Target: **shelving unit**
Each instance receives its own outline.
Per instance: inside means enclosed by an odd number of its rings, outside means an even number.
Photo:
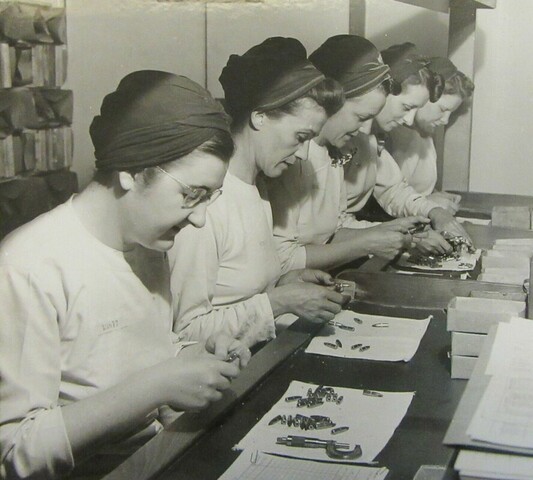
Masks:
[[[13,229],[66,200],[77,188],[76,176],[68,170],[72,162],[73,140],[72,132],[73,96],[72,91],[61,88],[65,82],[67,71],[66,13],[63,0],[23,2],[0,1],[0,238]]]

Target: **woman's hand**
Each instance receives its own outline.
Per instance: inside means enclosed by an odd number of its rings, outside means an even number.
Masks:
[[[381,224],[371,228],[381,229],[391,231],[397,231],[405,234],[409,233],[418,228],[430,224],[430,219],[422,216],[410,216],[408,217],[397,218],[393,220],[381,223]]]
[[[185,348],[174,358],[165,361],[153,367],[151,375],[157,376],[157,383],[152,390],[160,396],[160,405],[169,405],[174,408],[180,410],[198,409],[207,407],[209,403],[219,400],[222,396],[222,391],[229,388],[231,379],[237,377],[239,373],[239,367],[232,362],[226,362],[207,352],[203,344],[197,344]]]
[[[438,207],[431,210],[429,214],[434,231],[435,230],[439,232],[447,232],[453,236],[459,236],[465,238],[471,245],[472,243],[471,238],[461,224],[447,211]]]
[[[275,317],[284,313],[292,313],[301,318],[315,322],[324,322],[333,319],[335,315],[341,311],[341,306],[346,302],[346,297],[328,287],[308,282],[297,282],[276,287],[268,292],[268,295]]]
[[[297,282],[308,282],[319,285],[331,286],[334,285],[334,281],[330,274],[326,272],[320,270],[314,269],[296,269],[298,270],[293,270],[281,276],[276,286],[288,285],[286,284]]]
[[[429,230],[427,233],[427,237],[420,240],[416,245],[416,249],[420,251],[423,255],[439,254],[443,254],[451,252],[452,248],[450,244],[444,239],[444,237],[437,232],[433,230]]]
[[[409,234],[409,229],[414,230],[420,223],[427,224],[429,220],[422,217],[405,217],[407,218],[398,219],[373,227],[358,231],[360,236],[360,240],[364,241],[368,248],[369,253],[388,260],[392,260],[400,254],[404,250],[411,248],[427,236],[427,232],[421,232],[414,235]]]
[[[251,357],[251,353],[247,346],[238,340],[228,335],[222,334],[213,334],[207,340],[205,346],[206,351],[215,355],[219,359],[225,361],[231,356],[237,357],[233,361],[241,368],[246,367]]]

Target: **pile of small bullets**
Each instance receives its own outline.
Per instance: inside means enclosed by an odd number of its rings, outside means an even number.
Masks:
[[[339,406],[343,400],[343,396],[336,393],[332,387],[318,386],[314,391],[310,388],[309,388],[305,397],[299,395],[286,397],[285,402],[297,402],[297,407],[304,407],[313,408],[324,404],[324,402],[334,402]]]
[[[279,423],[283,425],[287,425],[289,427],[298,427],[302,430],[316,430],[332,428],[332,433],[335,434],[341,433],[349,429],[346,427],[342,427],[334,428],[336,425],[328,416],[316,415],[307,416],[299,414],[294,415],[279,415],[273,418],[269,423],[269,425],[273,425]]]

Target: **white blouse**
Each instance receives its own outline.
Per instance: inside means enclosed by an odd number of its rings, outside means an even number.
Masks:
[[[408,184],[394,159],[387,150],[383,149],[379,155],[375,136],[359,133],[355,139],[354,145],[358,148],[357,152],[352,161],[345,165],[344,172],[346,185],[347,205],[348,212],[355,214],[362,209],[372,194],[384,210],[393,217],[402,217],[414,215],[428,216],[429,212],[438,205],[416,191]]]
[[[68,473],[75,466],[62,415],[61,406],[86,398],[123,381],[133,373],[154,365],[175,355],[177,338],[172,332],[172,318],[168,263],[164,254],[138,247],[128,252],[117,251],[103,244],[89,233],[78,219],[70,201],[20,228],[7,237],[0,246],[0,395],[2,403],[0,410],[1,477],[34,475],[39,478]],[[153,435],[161,426],[154,422],[146,434]]]
[[[432,136],[422,136],[417,130],[403,126],[393,129],[390,134],[391,146],[391,153],[408,183],[412,187],[419,193],[423,195],[430,195],[434,190],[437,180],[437,154]]]
[[[244,182],[228,172],[223,183],[223,195],[207,208],[206,224],[201,230],[189,226],[177,234],[174,246],[169,253],[171,269],[171,286],[174,298],[175,331],[179,333],[180,339],[205,339],[212,334],[224,332],[250,345],[275,336],[274,318],[266,291],[275,286],[280,276],[280,263],[272,237],[272,216],[269,202],[261,197],[257,187]]]

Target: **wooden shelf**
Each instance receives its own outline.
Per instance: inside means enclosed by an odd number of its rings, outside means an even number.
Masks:
[[[444,13],[449,13],[450,9],[450,0],[395,0],[400,2],[417,6]],[[497,0],[462,0],[466,3],[473,3],[475,8],[496,8]]]

